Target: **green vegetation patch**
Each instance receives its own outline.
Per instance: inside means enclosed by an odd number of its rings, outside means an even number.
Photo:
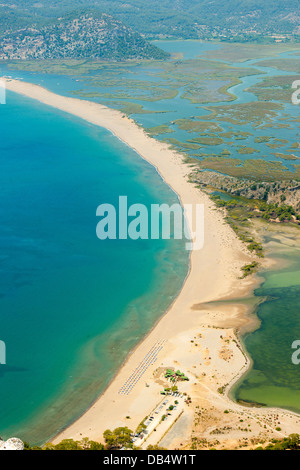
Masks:
[[[291,103],[292,87],[292,83],[299,78],[296,74],[295,76],[281,76],[269,77],[265,78],[259,83],[253,86],[248,88],[247,90],[255,95],[259,101],[278,101],[286,103]]]
[[[244,131],[236,132],[231,132],[227,131],[229,132],[223,132],[222,134],[222,138],[232,139],[239,140],[244,140],[248,138],[250,136],[252,136],[252,134],[248,132],[242,132]]]
[[[255,449],[256,450],[262,450],[277,451],[275,450],[284,451],[291,450],[293,451],[298,450],[299,452],[300,448],[300,436],[297,434],[292,434],[287,437],[282,439],[272,439],[271,442],[264,446],[260,446]],[[276,430],[281,431],[280,427]]]
[[[222,43],[222,47],[218,50],[210,51],[205,52],[205,56],[209,59],[218,59],[227,61],[232,62],[244,62],[248,60],[269,57],[277,57],[281,53],[286,52],[295,51],[299,50],[299,44],[261,44],[260,44],[258,48],[257,44],[243,43],[235,43],[230,42],[229,44]],[[256,65],[262,65],[262,62],[258,62],[260,63]],[[272,66],[271,64],[266,66]]]
[[[242,277],[244,278],[256,272],[258,268],[258,263],[255,261],[251,263],[243,266],[241,269],[242,269],[243,275]]]
[[[271,128],[273,125],[272,117],[274,119],[282,108],[282,105],[276,103],[258,102],[221,106],[209,107],[205,108],[210,111],[211,115],[201,118],[206,120],[223,121],[231,123],[234,125],[248,124],[252,124],[254,127],[265,123],[266,124],[270,123]]]
[[[274,154],[276,158],[279,158],[285,160],[297,160],[300,158],[292,154],[286,155],[288,154],[277,153],[273,153],[273,156]]]
[[[157,135],[173,133],[174,131],[167,125],[162,125],[158,126],[153,126],[155,127],[146,128],[146,132],[150,135],[153,136],[157,136]]]
[[[202,145],[214,146],[223,144],[224,142],[224,140],[222,138],[218,137],[199,137],[192,139],[188,140],[188,142],[195,143]]]
[[[127,115],[136,114],[154,114],[159,113],[156,111],[151,111],[144,109],[143,105],[137,103],[129,102],[115,103],[117,102],[114,103],[118,105],[118,107],[123,113]]]
[[[259,62],[259,65],[263,67],[272,67],[283,71],[300,73],[300,59],[294,58],[286,58],[284,59],[277,59],[267,60]]]
[[[182,142],[174,138],[165,138],[163,140],[171,144],[175,148],[190,150],[196,150],[201,148],[201,145],[194,143],[188,143]]]
[[[216,123],[212,122],[202,121],[191,119],[179,119],[173,122],[176,124],[179,128],[183,130],[187,130],[189,132],[203,132],[207,131],[212,132],[222,132],[223,129]]]
[[[261,136],[259,137],[255,137],[254,141],[256,142],[254,143],[265,143],[269,142],[272,138],[273,137],[265,136]]]
[[[250,230],[251,226],[249,221],[254,218],[261,218],[269,222],[270,221],[278,220],[281,222],[289,222],[296,218],[299,224],[300,217],[292,206],[278,203],[267,203],[266,201],[257,199],[250,199],[239,196],[233,196],[232,199],[224,200],[219,196],[212,195],[211,197],[218,207],[224,207],[227,211],[227,215],[226,220],[237,234],[240,239],[247,244],[249,251],[253,252],[259,257],[263,257],[263,248],[260,242],[258,242],[254,239]],[[258,266],[257,262],[254,262],[247,265],[242,268],[243,273],[243,277],[250,274],[256,270]]]
[[[280,162],[267,161],[260,159],[250,159],[243,161],[239,159],[220,157],[210,157],[206,157],[201,160],[191,159],[191,161],[197,165],[201,170],[208,169],[232,176],[242,178],[246,178],[259,181],[273,181],[278,180],[278,181],[290,179],[300,179],[300,169],[298,165],[294,165],[295,170],[294,172],[290,171]]]
[[[259,150],[257,150],[251,147],[242,146],[238,148],[237,152],[240,154],[249,155],[255,153],[259,153]]]

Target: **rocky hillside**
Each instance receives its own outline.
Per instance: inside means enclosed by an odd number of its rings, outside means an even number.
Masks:
[[[71,58],[75,59],[86,58],[112,60],[139,59],[163,59],[169,56],[165,52],[151,44],[138,33],[127,27],[120,21],[105,13],[90,13],[86,12],[78,16],[74,15],[61,18],[41,27],[34,26],[4,32],[0,39],[0,59],[4,60],[27,59],[50,59]]]
[[[251,200],[261,200],[267,202],[268,204],[289,205],[293,207],[299,214],[300,210],[300,185],[299,181],[287,180],[271,182],[269,181],[257,181],[241,178],[237,178],[232,176],[226,175],[212,171],[204,171],[200,172],[195,170],[191,179],[198,184],[204,189],[225,191],[226,193],[231,194],[233,199],[236,196],[242,196]]]
[[[299,0],[155,0],[146,1],[142,0],[16,0],[9,2],[7,0],[0,5],[0,32],[1,30],[1,15],[3,14],[4,22],[9,25],[18,24],[23,25],[33,18],[35,22],[41,22],[50,18],[62,16],[76,8],[90,8],[91,4],[102,11],[112,15],[125,24],[147,37],[160,39],[167,38],[199,38],[203,39],[220,38],[224,40],[231,40],[258,41],[267,38],[272,42],[281,39],[299,41],[300,29],[300,17]]]

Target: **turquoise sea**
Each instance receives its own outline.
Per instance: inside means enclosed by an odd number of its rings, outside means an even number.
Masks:
[[[8,93],[7,104],[0,107],[1,140],[0,145],[0,225],[0,339],[6,342],[8,364],[0,366],[0,435],[5,438],[16,435],[32,443],[48,440],[56,432],[79,416],[107,385],[131,348],[140,340],[167,308],[180,289],[188,271],[188,253],[183,248],[184,241],[165,240],[112,240],[100,241],[96,236],[96,210],[99,204],[108,203],[118,206],[118,196],[127,195],[129,204],[144,203],[149,209],[151,203],[178,203],[176,195],[161,179],[155,170],[132,150],[107,131],[67,114],[15,94]]]

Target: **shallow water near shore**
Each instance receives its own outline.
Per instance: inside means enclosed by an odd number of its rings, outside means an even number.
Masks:
[[[180,289],[188,271],[189,253],[183,249],[184,240],[112,240],[100,241],[96,236],[96,208],[103,203],[118,205],[119,195],[128,195],[128,204],[143,203],[149,209],[151,204],[164,202],[170,204],[178,202],[177,196],[162,180],[155,170],[131,149],[105,130],[16,94],[8,93],[6,106],[0,108],[2,139],[0,145],[1,218],[0,313],[0,337],[7,345],[7,364],[0,367],[0,434],[4,439],[16,435],[32,443],[42,443],[81,414],[105,388],[130,351],[165,311]]]

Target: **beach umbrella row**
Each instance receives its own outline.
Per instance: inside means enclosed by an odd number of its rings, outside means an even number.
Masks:
[[[151,365],[157,360],[157,356],[163,347],[166,341],[165,339],[164,339],[157,342],[149,351],[120,389],[118,393],[128,395],[139,380],[149,367]]]

